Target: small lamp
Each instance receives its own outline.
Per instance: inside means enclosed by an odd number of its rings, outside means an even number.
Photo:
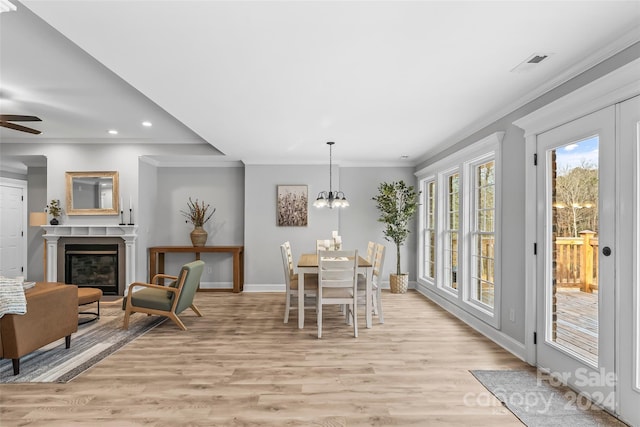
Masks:
[[[47,223],[47,213],[45,212],[31,212],[29,218],[29,226],[39,226],[46,225]]]

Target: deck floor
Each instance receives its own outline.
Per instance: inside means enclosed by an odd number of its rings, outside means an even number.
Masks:
[[[556,294],[557,300],[556,310],[557,312],[556,343],[561,345],[595,363],[598,359],[598,294],[582,292],[576,289],[559,288]]]

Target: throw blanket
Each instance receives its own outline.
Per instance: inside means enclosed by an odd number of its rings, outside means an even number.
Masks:
[[[22,282],[14,279],[0,278],[0,318],[7,314],[25,314],[27,310],[26,305],[26,299]]]

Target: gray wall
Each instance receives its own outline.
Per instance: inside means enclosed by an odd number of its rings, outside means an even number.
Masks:
[[[317,209],[311,205],[319,192],[328,189],[327,165],[292,166],[288,165],[248,165],[245,169],[245,230],[246,270],[245,283],[260,285],[266,290],[274,289],[274,285],[284,285],[282,261],[279,246],[285,241],[290,241],[295,261],[303,252],[314,252],[316,239],[330,238],[332,230],[337,230],[342,237],[344,248],[365,251],[369,240],[385,243],[388,250],[385,263],[385,270],[395,264],[395,250],[382,236],[382,224],[377,222],[378,213],[371,198],[377,193],[377,186],[383,180],[396,180],[403,179],[410,184],[414,184],[413,168],[363,168],[334,166],[334,176],[333,189],[344,191],[350,203],[350,207],[344,209]],[[307,227],[280,227],[276,225],[276,186],[284,184],[308,184],[309,204],[309,219]],[[410,250],[416,243],[411,238],[402,250],[406,254],[403,265],[415,276],[415,251]]]
[[[314,252],[316,239],[330,238],[332,230],[339,230],[340,211],[327,209],[318,210],[311,205],[320,191],[328,190],[327,167],[318,165],[245,165],[245,172],[245,266],[245,282],[262,286],[267,290],[274,289],[274,285],[284,284],[283,265],[279,246],[285,241],[290,241],[294,258],[305,252]],[[278,185],[307,185],[309,201],[308,227],[288,227],[278,226],[276,220],[276,198]],[[334,190],[340,187],[340,179],[335,179],[336,175],[334,170]]]
[[[68,144],[61,143],[51,144],[10,144],[2,143],[2,158],[27,159],[31,156],[38,157],[45,156],[47,160],[47,168],[34,169],[33,176],[29,167],[27,176],[20,176],[21,179],[26,179],[30,185],[28,191],[38,194],[46,193],[44,200],[40,199],[28,205],[29,211],[39,210],[51,199],[59,199],[65,209],[66,190],[65,171],[114,170],[119,172],[121,197],[127,201],[132,197],[134,204],[134,221],[139,227],[140,236],[137,243],[136,266],[136,280],[143,281],[147,280],[146,235],[153,234],[156,230],[147,223],[154,215],[156,209],[167,209],[158,195],[157,199],[152,191],[146,192],[138,200],[139,172],[139,162],[141,158],[152,155],[212,155],[218,152],[208,145],[180,144]],[[69,216],[63,211],[62,223],[83,225],[98,224],[114,225],[119,223],[120,217],[115,215],[95,216]],[[28,265],[39,262],[42,258],[43,242],[40,238],[28,239]],[[153,183],[156,179],[153,172],[148,172],[143,186],[146,190],[153,189]],[[142,206],[149,209],[149,216],[139,214],[136,209]],[[41,176],[43,170],[46,175],[44,188]],[[38,270],[34,265],[34,275]],[[130,220],[127,215],[124,221]]]
[[[160,229],[158,218],[160,209],[168,209],[158,194],[158,167],[139,159],[138,164],[138,193],[137,202],[134,206],[134,223],[138,224],[138,236],[136,244],[136,259],[137,269],[143,270],[136,273],[138,280],[142,280],[146,282],[152,280],[148,275],[148,247],[165,243],[156,241],[157,235],[156,230]]]
[[[366,252],[367,243],[371,240],[385,245],[386,249],[383,270],[381,276],[384,288],[388,286],[389,273],[395,273],[396,257],[396,248],[394,243],[386,240],[383,234],[384,224],[377,221],[379,214],[375,202],[371,199],[378,194],[378,187],[379,183],[404,180],[408,185],[412,185],[418,189],[413,167],[347,167],[340,170],[342,187],[349,199],[351,206],[342,212],[340,226],[343,231],[343,238],[360,251]],[[416,275],[416,234],[417,216],[412,222],[408,239],[401,248],[401,268],[403,272],[408,272],[410,281],[415,281]]]
[[[147,204],[156,207],[148,212],[148,222],[153,225],[153,234],[143,246],[191,245],[190,234],[194,226],[179,212],[187,209],[188,199],[203,201],[216,210],[213,216],[203,227],[208,233],[207,245],[244,245],[244,186],[244,169],[240,167],[162,167],[157,169],[157,182],[155,190],[156,197]],[[232,287],[232,266],[230,254],[201,254],[206,265],[201,282],[212,284],[216,287]],[[177,274],[181,265],[194,259],[194,254],[166,254],[165,271],[169,274]],[[245,270],[252,271],[252,265]]]
[[[27,264],[27,280],[34,281],[42,281],[44,278],[44,240],[43,236],[44,232],[40,227],[28,227],[27,238],[27,251],[28,255]],[[47,204],[46,193],[46,168],[42,167],[29,167],[27,176],[22,179],[27,179],[28,193],[27,207],[29,212],[43,212]]]

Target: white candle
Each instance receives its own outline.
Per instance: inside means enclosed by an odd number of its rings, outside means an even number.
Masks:
[[[330,240],[324,240],[324,247],[327,249],[331,248],[330,247]]]
[[[337,243],[341,243],[341,236],[336,236],[335,238],[335,242]]]
[[[132,204],[132,196],[130,196],[129,205],[130,210],[132,210],[133,205]]]
[[[119,202],[119,210],[122,210],[120,211],[124,210],[123,202],[122,197],[120,197]]]
[[[332,238],[336,238],[337,234],[338,236],[338,231],[332,231]]]

